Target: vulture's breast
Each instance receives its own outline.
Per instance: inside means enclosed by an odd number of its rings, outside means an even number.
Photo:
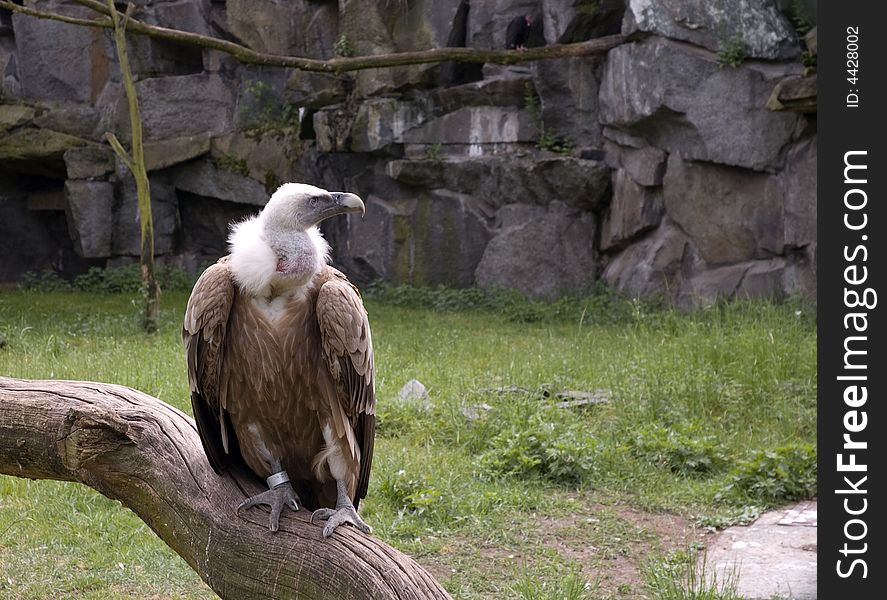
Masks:
[[[305,294],[279,296],[271,300],[252,298],[236,293],[231,312],[226,339],[226,370],[229,375],[227,399],[227,407],[246,462],[258,474],[266,477],[272,473],[268,458],[280,461],[292,477],[310,477],[311,461],[322,448],[324,441],[320,424],[329,416],[329,392],[336,389],[323,357],[321,337],[315,311],[317,290],[310,290]]]

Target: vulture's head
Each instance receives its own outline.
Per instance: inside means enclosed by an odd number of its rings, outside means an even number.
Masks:
[[[277,231],[285,233],[289,231],[306,231],[328,218],[341,214],[353,212],[365,212],[364,202],[356,195],[344,192],[330,192],[310,185],[298,183],[285,183],[272,196],[262,212],[265,231]]]
[[[356,194],[341,192],[330,192],[310,185],[298,183],[285,183],[277,190],[259,215],[233,226],[229,241],[231,256],[230,264],[235,280],[243,292],[267,298],[275,290],[307,284],[323,266],[328,258],[329,248],[317,226],[321,221],[337,215],[355,212],[365,212],[365,204]]]

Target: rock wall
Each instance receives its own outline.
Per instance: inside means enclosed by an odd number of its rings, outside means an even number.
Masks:
[[[579,41],[618,32],[646,31],[642,41],[614,48],[606,56],[555,60],[510,67],[445,64],[378,69],[337,76],[241,65],[223,53],[131,36],[130,49],[142,109],[159,259],[193,270],[223,254],[228,223],[258,210],[281,182],[296,180],[357,193],[367,200],[367,214],[324,224],[338,263],[359,283],[381,278],[394,283],[502,286],[545,298],[588,288],[599,280],[634,295],[666,293],[687,305],[735,295],[777,296],[815,292],[816,82],[801,62],[815,52],[815,40],[800,40],[787,14],[773,1],[522,0],[518,2],[452,0],[380,2],[365,0],[144,0],[135,15],[146,22],[231,39],[260,51],[316,57],[403,51],[445,46],[503,47],[506,24],[516,14],[533,13],[548,43]],[[128,138],[128,115],[110,33],[0,11],[0,281],[14,281],[25,272],[49,267],[69,276],[97,264],[118,264],[134,260],[138,252],[138,224],[133,179],[102,138],[107,130]],[[67,0],[51,0],[40,7],[80,17],[89,12]]]

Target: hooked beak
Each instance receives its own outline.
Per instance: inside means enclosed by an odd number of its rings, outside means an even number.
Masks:
[[[331,195],[340,213],[360,212],[361,214],[365,214],[365,206],[361,198],[354,194],[345,192],[330,192]]]

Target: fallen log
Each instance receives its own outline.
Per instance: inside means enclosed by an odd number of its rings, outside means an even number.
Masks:
[[[235,469],[223,476],[215,475],[205,458],[193,420],[182,412],[146,394],[123,386],[93,382],[52,380],[32,381],[0,377],[0,473],[19,477],[81,482],[130,508],[201,576],[222,599],[279,599],[406,600],[445,599],[450,597],[430,574],[409,557],[373,537],[344,526],[324,541],[321,527],[310,523],[306,510],[282,515],[278,533],[269,532],[267,510],[253,509],[237,515],[234,509],[242,500],[263,489],[263,483],[247,469]]]

